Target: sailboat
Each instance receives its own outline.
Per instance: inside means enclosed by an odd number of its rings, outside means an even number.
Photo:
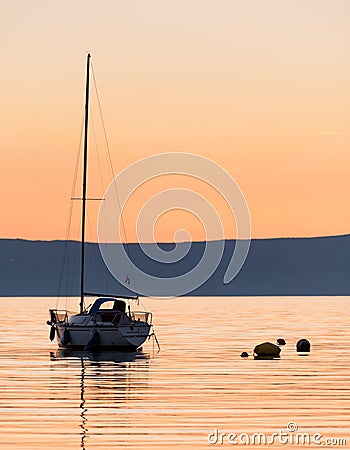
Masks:
[[[74,315],[67,310],[49,309],[50,319],[46,322],[50,327],[50,339],[54,341],[55,335],[59,348],[80,349],[88,351],[101,350],[134,350],[140,348],[147,338],[153,336],[159,345],[153,330],[152,319],[152,313],[145,311],[131,311],[130,303],[138,300],[138,296],[130,296],[90,294],[85,292],[85,235],[87,192],[88,131],[89,119],[89,94],[91,55],[88,53],[86,67],[85,107],[84,130],[83,169],[82,190],[81,245],[80,290],[80,312]],[[85,307],[85,297],[90,295],[98,298],[89,307]]]

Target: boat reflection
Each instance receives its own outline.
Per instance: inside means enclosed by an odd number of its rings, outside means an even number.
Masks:
[[[150,359],[151,356],[150,353],[145,353],[141,350],[136,350],[132,352],[113,351],[93,352],[88,352],[81,350],[59,349],[55,351],[50,353],[50,360],[62,360],[77,359],[93,361],[100,361],[102,362],[113,361],[117,363],[129,362],[133,362],[137,361]]]
[[[125,409],[130,400],[141,400],[144,394],[148,389],[148,372],[151,355],[142,351],[126,352],[113,351],[96,353],[65,349],[59,349],[54,352],[50,352],[50,358],[53,363],[52,369],[56,370],[68,369],[77,375],[73,378],[80,379],[73,391],[67,384],[67,396],[75,397],[80,386],[80,401],[79,405],[80,423],[80,449],[87,450],[87,440],[92,439],[96,433],[96,428],[100,434],[105,426],[104,415],[110,415],[112,408]],[[96,416],[96,411],[100,412]]]

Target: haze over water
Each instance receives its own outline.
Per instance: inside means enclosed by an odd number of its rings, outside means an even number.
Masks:
[[[145,299],[145,306],[154,312],[155,329],[162,349],[158,354],[151,341],[147,342],[142,352],[128,354],[114,353],[93,356],[58,352],[56,342],[48,341],[47,310],[55,305],[55,299],[0,298],[1,331],[0,360],[0,448],[5,450],[20,449],[101,449],[110,448],[147,449],[233,447],[229,443],[209,445],[207,435],[217,429],[221,432],[246,433],[262,432],[268,435],[286,429],[288,422],[296,422],[300,432],[323,434],[324,439],[345,437],[350,446],[348,411],[350,407],[348,365],[350,357],[349,298],[192,298],[161,300]],[[250,356],[255,345],[266,340],[273,342],[279,337],[284,337],[288,345],[283,347],[280,360],[258,360],[240,358],[240,353],[247,350]],[[301,338],[308,338],[312,345],[311,353],[304,357],[295,352],[295,342]],[[274,444],[284,448],[297,446]],[[313,444],[306,448],[320,448]],[[244,448],[261,448],[256,445]]]

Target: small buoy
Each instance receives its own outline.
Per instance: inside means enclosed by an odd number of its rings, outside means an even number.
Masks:
[[[286,345],[286,341],[282,338],[278,338],[277,341],[278,345]]]
[[[281,349],[276,345],[272,343],[268,342],[266,342],[256,346],[254,349],[254,353],[258,356],[263,356],[278,357],[280,353]]]
[[[55,333],[56,331],[55,326],[52,325],[50,329],[50,336],[49,334],[50,341],[53,341],[55,337]]]
[[[249,354],[246,352],[242,352],[240,356],[243,358],[248,357],[249,357]]]
[[[296,347],[297,352],[310,352],[311,345],[309,341],[306,339],[302,339],[297,342]]]

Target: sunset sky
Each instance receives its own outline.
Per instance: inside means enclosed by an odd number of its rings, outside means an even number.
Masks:
[[[86,52],[91,51],[115,174],[142,158],[164,152],[187,152],[210,158],[229,172],[239,185],[247,201],[252,220],[252,238],[346,234],[350,232],[350,139],[349,130],[350,108],[350,2],[346,0],[153,0],[128,2],[117,0],[72,1],[2,0],[0,4],[1,100],[0,237],[52,240],[65,238],[72,183],[83,115]],[[190,213],[170,212],[169,219],[164,215],[156,226],[156,239],[170,242],[178,228],[188,228],[194,240],[203,238],[203,230]],[[136,211],[159,184],[159,189],[176,187],[174,181],[159,181],[146,190],[144,201],[137,199],[126,223],[129,240],[136,240],[133,222]],[[89,194],[94,197],[103,195],[95,158],[92,154],[90,162]],[[201,194],[208,195],[221,213],[227,239],[235,236],[229,223],[224,204],[204,187]],[[97,139],[103,143],[96,101],[93,97],[91,108]],[[92,205],[90,238],[95,239],[96,205]],[[78,225],[74,222],[71,238],[79,238]],[[91,154],[95,145],[91,130]]]

